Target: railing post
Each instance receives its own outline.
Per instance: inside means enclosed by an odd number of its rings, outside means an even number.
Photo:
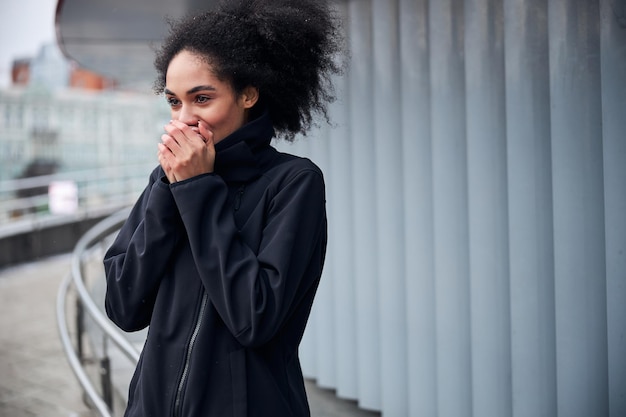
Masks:
[[[76,301],[76,315],[75,319],[77,343],[77,355],[82,365],[84,362],[83,337],[84,329],[84,310],[81,302],[80,297],[77,297],[75,303]]]
[[[100,359],[100,375],[102,390],[102,396],[103,400],[107,405],[109,409],[113,413],[113,394],[111,376],[110,360],[107,354]]]

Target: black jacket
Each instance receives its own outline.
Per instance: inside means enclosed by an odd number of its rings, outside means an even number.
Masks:
[[[274,132],[268,116],[264,115],[241,128],[217,144],[215,172],[169,185],[160,166],[153,171],[148,184],[104,259],[107,280],[106,311],[110,318],[126,332],[149,327],[147,339],[130,386],[126,416],[190,417],[265,416],[272,417],[309,416],[309,411],[298,356],[298,349],[322,271],[327,241],[324,182],[321,171],[309,160],[278,152],[269,144]]]

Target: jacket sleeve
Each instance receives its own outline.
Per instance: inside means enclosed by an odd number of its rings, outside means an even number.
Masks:
[[[160,179],[162,171],[158,168],[153,171],[148,185],[141,195],[104,258],[104,263],[107,282],[107,288],[105,300],[105,309],[110,319],[125,331],[140,330],[149,324],[159,285],[169,259],[176,245],[182,226],[178,212],[168,184]]]
[[[282,326],[300,296],[318,279],[321,272],[326,242],[326,222],[324,182],[320,171],[304,168],[279,185],[272,200],[265,207],[265,220],[258,254],[244,243],[237,230],[230,205],[226,204],[227,198],[227,187],[219,176],[209,175],[187,182],[177,183],[172,186],[172,191],[184,223],[196,265],[212,303],[235,338],[244,346],[259,346],[271,339]],[[313,274],[306,272],[312,262],[317,265]],[[203,193],[196,192],[198,186],[203,189]]]

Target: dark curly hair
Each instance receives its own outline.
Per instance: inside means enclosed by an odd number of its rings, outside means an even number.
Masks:
[[[154,84],[154,91],[160,95],[164,90],[167,69],[174,56],[184,50],[198,54],[210,64],[219,79],[230,83],[236,93],[241,93],[245,87],[252,85],[259,89],[259,101],[254,108],[258,112],[268,110],[277,135],[292,141],[297,133],[306,134],[313,122],[315,114],[321,114],[328,123],[327,104],[336,99],[331,77],[342,73],[342,63],[343,41],[340,29],[340,21],[326,0],[232,0],[221,4],[217,9],[176,21],[170,21],[170,31],[156,55],[155,64],[158,76]]]

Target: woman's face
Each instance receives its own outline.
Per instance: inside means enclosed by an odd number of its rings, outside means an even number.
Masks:
[[[245,124],[247,120],[247,110],[256,103],[257,91],[253,88],[247,88],[241,95],[236,96],[230,84],[220,80],[215,76],[210,65],[204,61],[196,54],[183,50],[171,60],[166,75],[166,86],[164,92],[171,109],[171,116],[173,120],[178,120],[190,126],[197,126],[199,120],[204,121],[213,133],[213,143],[218,142]]]

